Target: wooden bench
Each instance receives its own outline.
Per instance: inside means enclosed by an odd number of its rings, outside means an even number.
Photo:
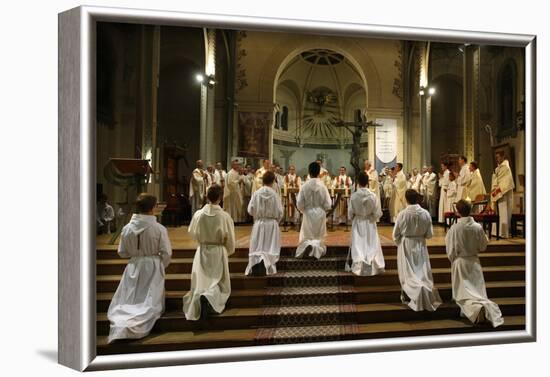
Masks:
[[[517,213],[519,214],[512,214],[510,228],[511,232],[511,236],[514,237],[518,235],[519,234],[521,234],[524,239],[525,237],[525,214],[521,214]],[[521,228],[521,232],[518,232],[518,223]]]

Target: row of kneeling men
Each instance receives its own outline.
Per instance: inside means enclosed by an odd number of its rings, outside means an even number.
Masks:
[[[109,308],[108,315],[111,324],[109,341],[125,338],[140,338],[146,336],[162,313],[164,306],[164,269],[170,263],[171,249],[166,229],[156,221],[152,213],[156,200],[152,195],[141,194],[137,202],[138,212],[122,232],[119,255],[131,258]],[[212,186],[208,191],[208,204],[195,213],[189,226],[189,232],[199,245],[193,261],[190,290],[183,298],[183,311],[188,320],[204,319],[209,313],[222,313],[231,292],[228,258],[235,251],[234,221],[219,205],[222,193],[220,186]],[[499,307],[488,299],[478,253],[486,249],[488,241],[482,227],[470,217],[471,205],[468,201],[459,201],[456,206],[460,219],[448,232],[446,238],[447,253],[451,263],[453,299],[461,309],[461,314],[474,323],[489,322],[495,327],[504,323]],[[406,193],[407,207],[397,217],[393,231],[393,239],[398,247],[397,262],[402,302],[415,311],[434,311],[443,303],[434,284],[426,242],[432,235],[432,223],[430,214],[418,204],[419,194],[409,189]],[[380,203],[368,188],[368,176],[362,172],[358,177],[359,189],[352,195],[348,213],[352,223],[351,251],[346,262],[346,270],[358,275],[369,276],[384,272],[385,264],[376,224],[381,214]],[[261,266],[265,274],[275,274],[280,252],[280,234],[278,222],[282,214],[281,199],[271,187],[275,178],[273,174],[264,174],[263,187],[255,192],[247,209],[254,218],[246,274],[255,273]],[[313,162],[308,169],[313,178],[305,183],[297,198],[297,207],[304,215],[295,257],[322,258],[325,254],[326,212],[330,207],[330,197],[325,185],[316,178],[319,174],[319,165]]]

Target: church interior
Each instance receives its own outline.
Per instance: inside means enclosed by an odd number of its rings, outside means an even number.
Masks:
[[[525,130],[523,117],[525,92],[524,49],[515,47],[274,32],[98,22],[97,28],[96,175],[98,203],[109,203],[114,213],[97,233],[97,330],[99,354],[111,354],[327,341],[515,330],[525,328]],[[253,218],[247,215],[235,221],[235,253],[228,258],[232,290],[224,312],[202,321],[187,321],[182,311],[182,299],[190,288],[193,259],[198,245],[186,231],[193,214],[191,180],[198,161],[215,170],[229,171],[236,160],[247,174],[253,174],[268,159],[282,178],[292,166],[305,183],[310,162],[319,160],[329,177],[338,177],[342,166],[353,183],[367,160],[381,176],[399,164],[410,182],[430,167],[441,180],[442,163],[458,175],[461,157],[478,168],[486,193],[469,199],[478,203],[480,214],[487,210],[489,244],[480,257],[488,295],[501,309],[505,324],[497,328],[465,322],[452,299],[450,264],[445,249],[445,235],[454,218],[445,211],[443,222],[432,212],[434,235],[427,243],[435,283],[444,304],[435,312],[414,312],[402,304],[389,198],[381,200],[382,217],[377,226],[386,262],[385,272],[376,276],[356,276],[344,269],[351,235],[351,222],[340,223],[327,214],[326,256],[318,260],[292,258],[299,237],[300,215],[281,221],[281,257],[276,275],[245,276]],[[146,191],[159,199],[154,214],[167,229],[173,252],[165,277],[165,310],[148,337],[108,344],[109,322],[106,312],[128,261],[117,256],[121,228],[129,221],[138,194]],[[491,208],[489,195],[499,152],[508,160],[514,185],[510,237],[500,238],[493,230],[495,213]],[[435,183],[434,203],[443,191]]]

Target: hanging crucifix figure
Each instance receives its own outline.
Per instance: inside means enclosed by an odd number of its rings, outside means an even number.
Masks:
[[[343,127],[349,131],[352,135],[352,148],[351,152],[350,163],[355,171],[356,177],[362,169],[360,164],[361,148],[361,141],[363,133],[368,132],[368,127],[374,127],[383,126],[380,124],[378,124],[373,121],[367,121],[366,115],[362,114],[360,121],[348,122],[341,120],[334,124],[335,127]]]

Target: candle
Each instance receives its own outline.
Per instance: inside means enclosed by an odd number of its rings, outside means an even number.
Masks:
[[[285,198],[287,195],[287,185],[285,182],[284,187],[284,191],[283,189],[284,193]]]
[[[334,197],[334,188],[331,188],[331,196]]]

